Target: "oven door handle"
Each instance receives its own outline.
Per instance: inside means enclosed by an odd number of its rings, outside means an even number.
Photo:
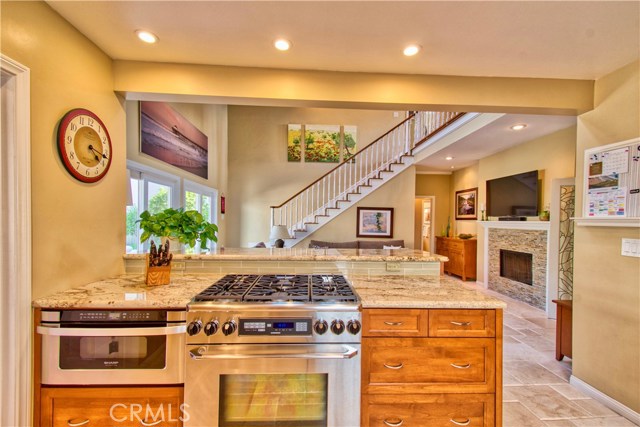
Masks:
[[[358,349],[347,345],[343,345],[345,352],[320,352],[310,353],[301,351],[301,352],[282,353],[282,347],[275,346],[273,347],[276,351],[272,353],[263,351],[255,353],[247,352],[230,354],[226,353],[207,353],[206,347],[200,347],[189,351],[190,357],[195,360],[214,359],[220,360],[225,359],[261,359],[265,358],[278,359],[287,359],[291,358],[304,359],[350,359],[354,357],[358,354]]]
[[[150,336],[169,335],[184,334],[186,331],[186,325],[176,325],[178,326],[138,328],[68,328],[37,326],[37,333],[49,336],[67,336],[76,337],[93,336],[91,337],[107,336],[111,337],[118,336]]]

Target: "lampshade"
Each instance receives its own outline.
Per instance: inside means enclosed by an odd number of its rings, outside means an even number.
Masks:
[[[285,225],[275,225],[273,226],[272,226],[269,238],[270,240],[277,239],[290,239],[291,237]]]

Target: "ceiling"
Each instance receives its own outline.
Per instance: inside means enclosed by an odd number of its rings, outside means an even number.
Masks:
[[[113,59],[255,67],[411,74],[553,78],[594,80],[640,57],[640,1],[319,1],[125,1],[47,0],[48,4]],[[522,141],[522,136],[571,126],[565,118],[530,116],[532,125],[525,132],[497,134],[473,137],[454,156],[462,162],[467,151],[475,152],[476,159]],[[138,41],[134,33],[138,29],[150,30],[160,38],[156,45],[147,45]],[[294,44],[288,52],[280,52],[273,48],[273,41],[280,36],[289,39]],[[401,50],[409,43],[421,44],[423,50],[414,57],[404,57]],[[425,166],[442,169],[442,164]]]
[[[478,159],[500,152],[514,146],[567,128],[576,124],[576,116],[554,116],[505,114],[500,118],[483,127],[477,131],[457,141],[453,144],[423,160],[417,166],[418,171],[439,172],[450,172],[470,166],[476,163]],[[526,128],[516,131],[510,128],[516,124],[527,124]],[[445,160],[449,156],[454,158],[451,160]]]

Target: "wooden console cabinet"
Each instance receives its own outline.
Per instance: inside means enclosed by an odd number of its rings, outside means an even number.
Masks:
[[[407,425],[416,426],[464,425],[489,427],[500,427],[502,423],[502,309],[364,309],[363,314],[361,423],[362,427]]]
[[[462,239],[436,236],[436,254],[445,256],[449,258],[448,262],[444,263],[444,272],[450,274],[459,276],[464,280],[471,279],[476,280],[476,261],[477,239]]]
[[[551,300],[557,304],[556,340],[556,347],[555,352],[556,358],[559,362],[566,356],[572,359],[572,300]]]

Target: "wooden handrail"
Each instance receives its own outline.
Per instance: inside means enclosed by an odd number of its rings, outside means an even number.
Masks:
[[[411,150],[412,153],[417,148],[422,144],[431,138],[436,134],[456,121],[468,113],[462,112],[464,113],[459,113],[451,119],[443,124],[443,125],[434,130],[430,133],[417,142]]]
[[[279,205],[275,206],[270,206],[271,209],[275,209],[280,208],[295,198],[326,177],[345,164],[353,161],[353,160],[359,153],[363,152],[368,148],[382,139],[403,125],[414,117],[416,113],[411,113],[407,118],[364,147],[356,152],[355,154],[348,159],[344,160],[333,168],[317,179],[292,196],[288,199]]]

